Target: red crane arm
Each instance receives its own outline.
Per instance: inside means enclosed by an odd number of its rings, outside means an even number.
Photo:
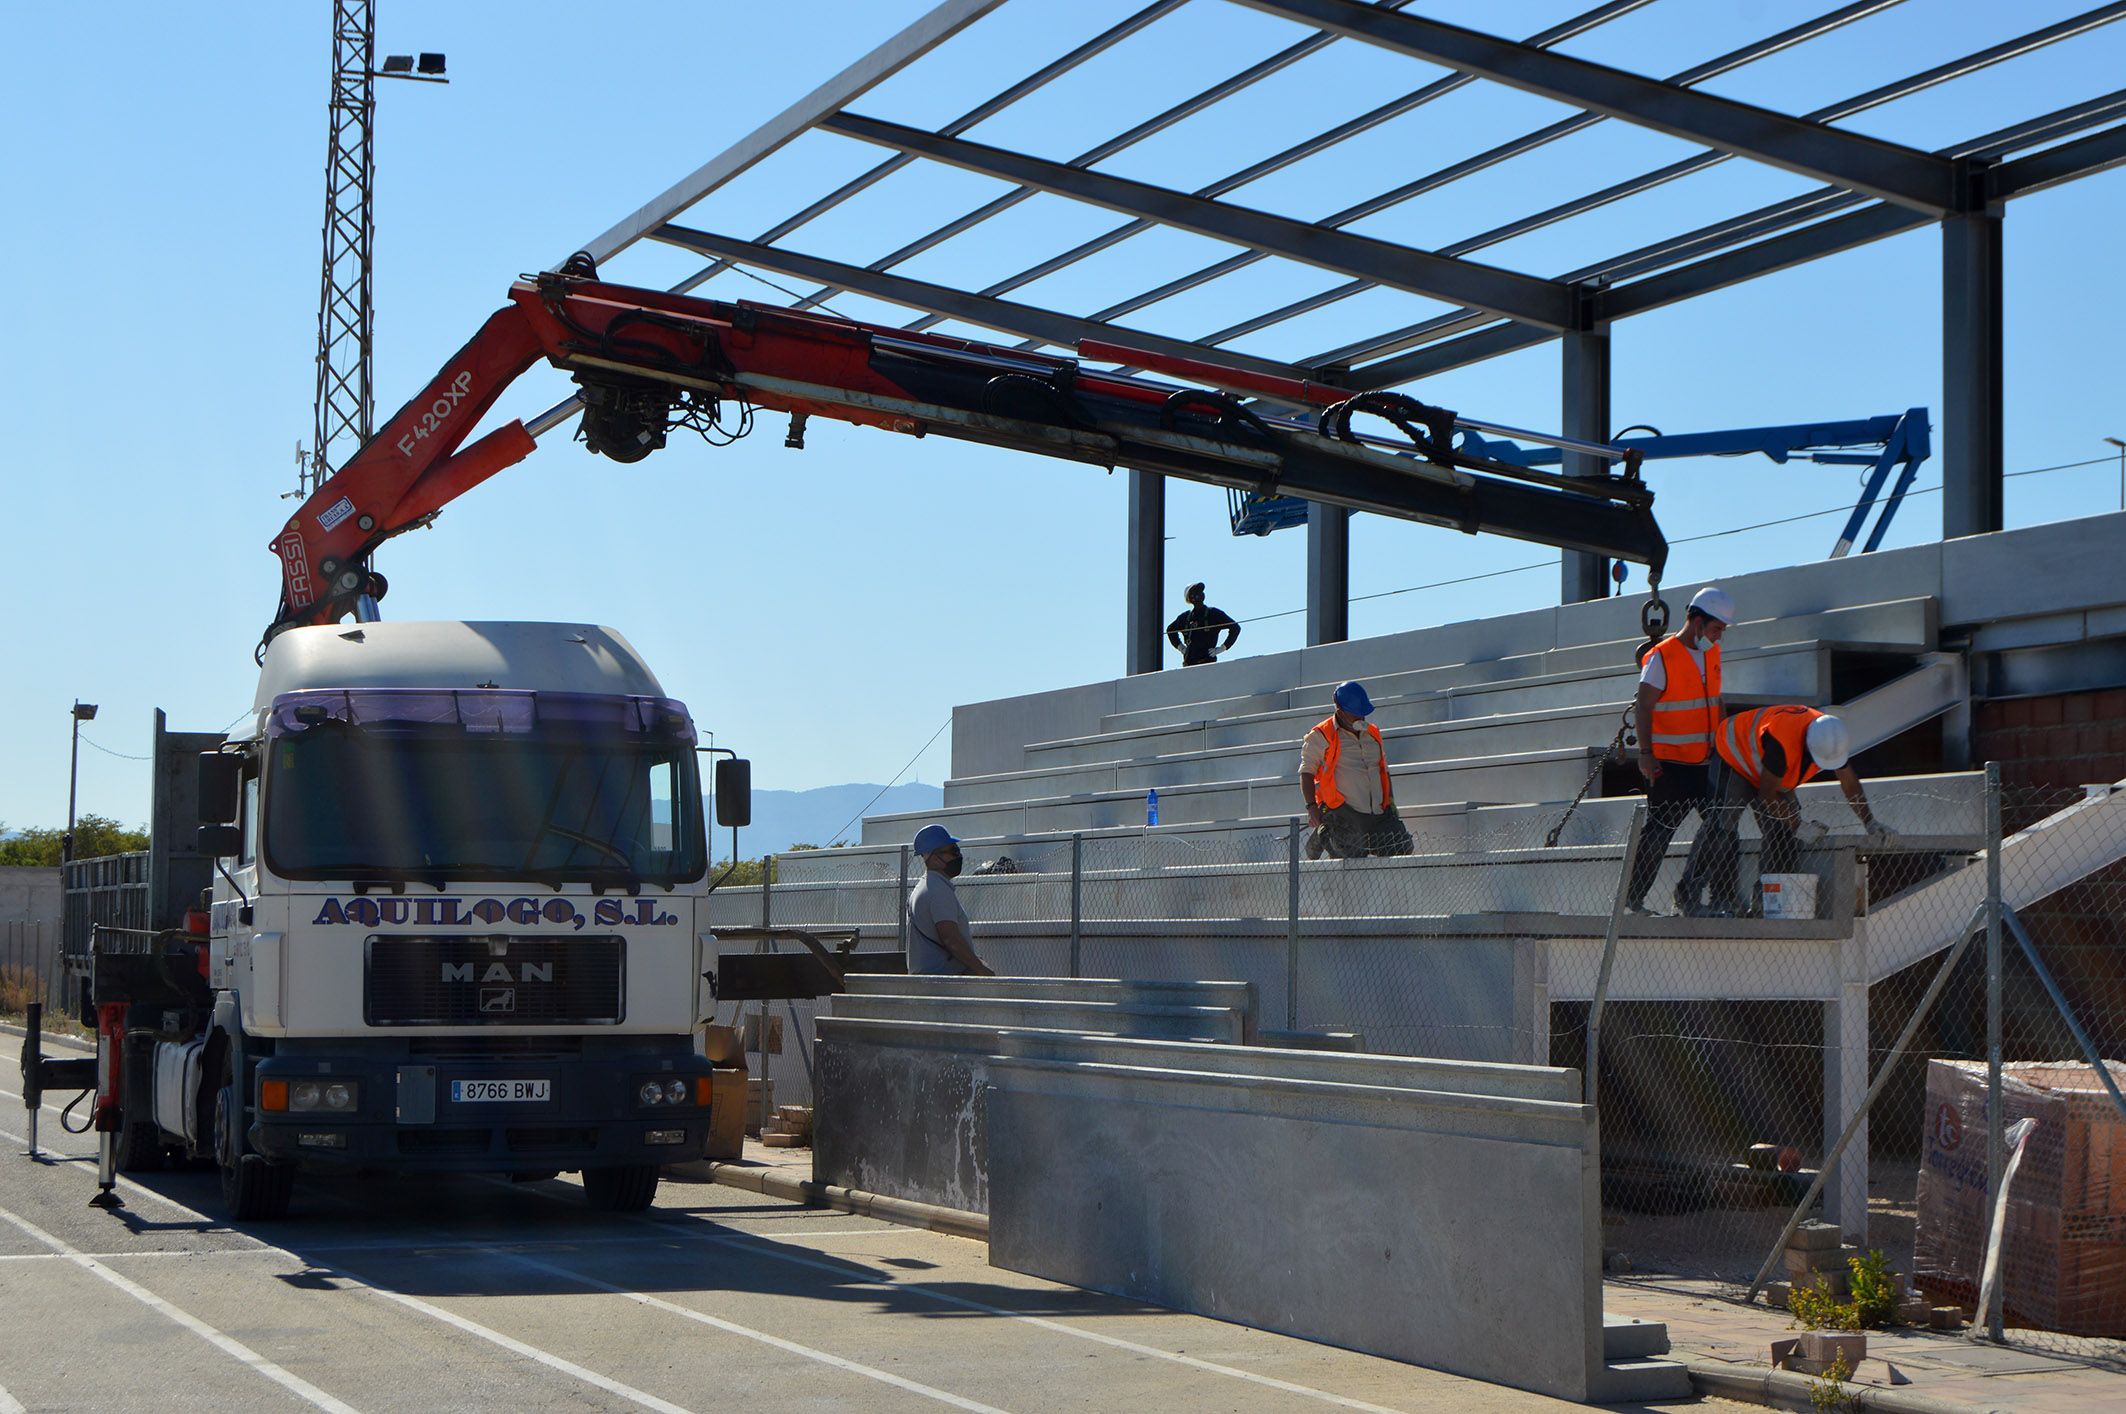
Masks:
[[[1480,530],[1647,563],[1657,576],[1667,552],[1634,461],[1607,483],[1579,480],[1468,455],[1453,448],[1455,414],[1393,393],[1359,393],[1324,409],[1315,423],[1262,414],[1226,393],[1089,370],[1070,359],[774,307],[729,303],[600,282],[585,256],[560,270],[516,282],[508,303],[337,473],[322,483],[271,544],[283,568],[280,611],[267,636],[293,625],[333,622],[384,588],[368,561],[382,540],[424,524],[452,500],[528,455],[536,443],[520,421],[461,444],[512,381],[542,358],[574,375],[583,405],[582,437],[592,451],[629,463],[660,447],[674,426],[735,436],[744,427],[720,424],[726,402],[792,414],[789,445],[801,447],[803,420],[813,415],[915,435],[937,434],[1112,467],[1124,466],[1270,494],[1285,494],[1465,530]],[[1339,395],[1331,389],[1185,359],[1158,358],[1154,366],[1222,388],[1272,393],[1319,405]],[[1394,429],[1395,439],[1361,438],[1350,429],[1356,414],[1376,416]]]

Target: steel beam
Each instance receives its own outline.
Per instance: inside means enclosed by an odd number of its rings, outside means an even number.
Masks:
[[[1162,667],[1164,642],[1162,614],[1164,603],[1165,476],[1133,469],[1128,474],[1127,559],[1125,622],[1126,673],[1133,675],[1158,671]]]
[[[1343,507],[1310,501],[1307,508],[1306,641],[1309,646],[1346,641],[1349,636],[1349,529],[1351,512]]]
[[[1369,389],[1398,387],[1406,383],[1540,344],[1557,337],[1552,331],[1509,322],[1354,368],[1345,379],[1350,387]]]
[[[1291,365],[1024,304],[968,293],[961,290],[718,234],[666,223],[650,233],[651,239],[728,261],[819,282],[908,307],[1065,348],[1075,348],[1081,339],[1095,338],[1128,344],[1137,348],[1280,376],[1304,379],[1315,375]]]
[[[1943,221],[1943,539],[2001,530],[2004,524],[2002,274],[2002,218],[1996,213],[1972,213]]]
[[[1999,166],[1989,176],[1989,196],[2000,202],[2126,164],[2126,125],[2105,130]]]
[[[1309,26],[1330,31],[1676,137],[1829,182],[1938,217],[1956,209],[1964,193],[1951,162],[1931,154],[1597,64],[1436,21],[1383,10],[1356,0],[1237,0],[1243,4]]]
[[[1565,437],[1591,442],[1607,442],[1610,432],[1610,336],[1607,324],[1598,324],[1563,335],[1561,431]],[[1567,549],[1561,555],[1560,603],[1569,604],[1606,598],[1610,592],[1608,556]],[[1598,482],[1609,479],[1609,464],[1587,454],[1567,452],[1562,467],[1570,475]]]
[[[1568,327],[1576,301],[1569,286],[1507,270],[1442,256],[1285,217],[872,118],[843,113],[818,122],[820,130],[916,154],[997,179],[1053,193],[1377,283],[1395,289],[1473,306],[1518,321],[1555,329]]]
[[[1615,321],[1931,224],[1929,217],[1887,204],[1875,204],[1860,211],[1809,226],[1602,292],[1596,299],[1601,317]]]
[[[735,144],[583,247],[601,264],[802,134],[827,116],[881,83],[997,7],[1005,0],[946,0]]]

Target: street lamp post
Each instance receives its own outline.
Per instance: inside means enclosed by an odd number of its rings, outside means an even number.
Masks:
[[[2126,511],[2126,441],[2116,437],[2107,436],[2103,440],[2119,449],[2120,471],[2120,509]]]
[[[70,752],[69,803],[66,830],[62,838],[62,862],[72,862],[74,849],[78,774],[79,727],[81,722],[95,719],[98,709],[96,705],[83,703],[77,700],[72,707],[72,740]]]

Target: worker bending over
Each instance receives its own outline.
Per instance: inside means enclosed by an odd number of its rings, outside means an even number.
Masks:
[[[1627,895],[1627,907],[1635,914],[1651,914],[1645,901],[1677,829],[1693,811],[1700,813],[1702,829],[1713,804],[1711,788],[1714,731],[1721,718],[1721,638],[1736,614],[1731,596],[1716,587],[1706,587],[1691,599],[1682,629],[1658,642],[1644,659],[1634,710],[1638,767],[1647,784],[1647,805]],[[1687,912],[1703,883],[1687,864],[1676,890],[1677,910]]]
[[[1761,874],[1793,872],[1798,865],[1801,819],[1795,790],[1822,770],[1835,774],[1847,801],[1872,838],[1886,837],[1889,831],[1875,820],[1856,771],[1849,764],[1850,734],[1840,718],[1803,705],[1781,705],[1740,712],[1723,720],[1714,739],[1719,762],[1714,785],[1716,805],[1694,844],[1685,875],[1708,881],[1712,894],[1710,910],[1687,910],[1705,916],[1741,916],[1753,911],[1742,900],[1739,879],[1739,817],[1744,804],[1752,809],[1762,834]],[[1808,832],[1820,839],[1821,825]]]
[[[1395,808],[1380,730],[1366,720],[1375,710],[1362,684],[1349,680],[1334,690],[1332,716],[1310,729],[1303,740],[1300,776],[1309,821],[1317,830],[1308,852],[1342,858],[1372,855],[1408,855],[1414,850],[1412,839]]]

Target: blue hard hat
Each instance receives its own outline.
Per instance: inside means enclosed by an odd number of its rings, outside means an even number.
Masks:
[[[912,852],[920,857],[952,845],[957,845],[960,841],[951,835],[943,825],[934,823],[922,827],[916,834],[912,843]]]
[[[1374,711],[1373,705],[1363,685],[1356,681],[1347,681],[1336,688],[1333,697],[1335,706],[1352,715],[1361,718],[1369,717]]]

